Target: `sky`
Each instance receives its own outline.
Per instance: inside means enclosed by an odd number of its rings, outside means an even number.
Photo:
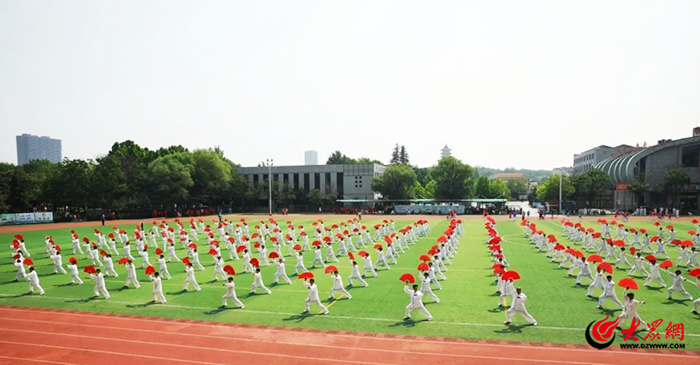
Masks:
[[[317,150],[320,164],[336,149],[353,158],[366,157],[388,162],[394,144],[406,145],[412,165],[434,166],[445,143],[456,157],[473,166],[549,169],[573,165],[573,155],[602,144],[655,144],[661,138],[677,139],[691,136],[700,112],[700,1],[407,1],[109,1],[20,1],[0,1],[0,162],[17,163],[15,136],[25,133],[61,138],[64,157],[88,159],[106,154],[114,142],[132,140],[150,150],[177,144],[192,149],[219,146],[233,162],[250,167],[271,158],[275,165],[302,165],[305,150]]]

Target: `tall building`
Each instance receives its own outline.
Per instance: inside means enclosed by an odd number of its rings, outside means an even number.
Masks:
[[[21,136],[16,136],[17,151],[18,165],[23,165],[33,160],[46,159],[53,163],[61,162],[62,158],[62,153],[61,140],[55,139],[45,136],[38,136],[26,134],[22,134]]]
[[[305,165],[318,165],[318,153],[317,151],[309,150],[310,151],[305,151]]]
[[[444,157],[451,156],[451,150],[446,144],[445,146],[441,151],[441,157]]]

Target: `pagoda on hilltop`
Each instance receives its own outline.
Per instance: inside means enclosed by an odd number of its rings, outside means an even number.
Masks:
[[[451,150],[446,144],[445,146],[441,152],[441,157],[446,157],[451,156]]]

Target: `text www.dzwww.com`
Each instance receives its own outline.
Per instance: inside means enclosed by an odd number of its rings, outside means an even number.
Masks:
[[[664,343],[647,343],[649,344],[643,343],[639,344],[633,343],[624,343],[619,345],[621,349],[684,349],[686,345],[682,343],[678,344],[670,343],[672,344]]]

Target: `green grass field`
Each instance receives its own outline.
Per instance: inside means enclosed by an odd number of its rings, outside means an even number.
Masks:
[[[52,263],[44,255],[43,234],[52,234],[56,243],[64,248],[64,265],[70,255],[69,229],[22,232],[47,295],[27,295],[27,282],[12,283],[16,269],[11,265],[10,250],[13,233],[0,234],[0,240],[5,246],[0,262],[0,304],[35,307],[57,308],[161,317],[323,329],[466,338],[585,344],[584,329],[590,322],[604,319],[606,314],[617,315],[621,312],[609,301],[604,311],[596,309],[597,301],[586,297],[586,286],[576,287],[575,280],[535,250],[523,236],[523,229],[518,222],[499,222],[498,229],[504,240],[502,244],[511,270],[517,270],[523,277],[517,283],[528,296],[527,309],[538,321],[539,327],[530,326],[520,317],[515,317],[513,326],[504,326],[505,313],[497,307],[491,257],[487,248],[482,220],[464,221],[465,231],[457,257],[452,260],[443,289],[434,291],[441,299],[440,305],[426,299],[426,306],[435,318],[433,322],[423,321],[419,311],[412,314],[415,321],[403,321],[404,308],[410,301],[397,277],[406,272],[415,274],[419,256],[426,252],[448,225],[447,221],[431,221],[432,235],[410,248],[389,271],[379,270],[379,277],[366,279],[370,286],[349,289],[354,299],[327,300],[332,280],[319,268],[313,269],[322,299],[330,309],[330,315],[301,316],[306,290],[300,281],[292,276],[293,284],[271,285],[275,267],[262,267],[265,282],[273,293],[248,296],[252,277],[249,273],[236,276],[237,292],[246,309],[218,309],[221,297],[225,292],[221,282],[211,283],[213,269],[210,255],[202,254],[201,259],[207,270],[196,274],[203,291],[181,293],[184,276],[181,263],[171,263],[168,268],[174,279],[164,282],[164,291],[168,304],[151,306],[151,285],[142,269],[138,271],[143,288],[120,290],[126,278],[124,267],[116,265],[120,277],[106,279],[111,300],[92,299],[93,282],[89,280],[82,286],[67,285],[70,275],[52,275]],[[691,313],[692,301],[667,300],[665,289],[641,287],[636,296],[649,304],[640,307],[640,316],[649,323],[660,318],[665,320],[658,330],[662,341],[675,343],[679,340],[665,340],[665,329],[669,322],[684,324],[686,349],[700,350],[700,321]],[[562,229],[558,220],[535,221],[539,229],[560,236]],[[337,264],[346,285],[350,262],[344,258]],[[678,237],[687,237],[686,231],[693,228],[691,222],[673,223],[681,233]],[[75,230],[80,236],[93,238],[92,227],[80,227]],[[649,221],[628,222],[627,227],[652,228]],[[690,282],[684,286],[696,298],[700,291]],[[396,228],[411,224],[411,220],[397,217]],[[295,225],[311,226],[312,219],[293,221]],[[670,246],[667,250],[675,262],[678,252]],[[242,261],[229,261],[238,272],[242,265]],[[312,253],[306,253],[305,262],[308,268],[313,258]],[[615,282],[626,274],[627,270],[615,272]],[[292,273],[294,259],[287,261],[287,272]],[[600,229],[596,222],[587,222],[586,226]],[[369,226],[375,223],[372,219],[365,219],[364,224]],[[119,226],[129,231],[134,226],[129,224]],[[184,257],[185,251],[179,248],[177,256]],[[618,295],[622,300],[622,289],[618,287]],[[643,278],[636,278],[639,285],[643,284]],[[155,263],[155,255],[151,252],[151,262]],[[664,275],[664,280],[669,284],[671,279]],[[312,313],[319,312],[312,305]],[[372,258],[377,254],[371,249]]]

